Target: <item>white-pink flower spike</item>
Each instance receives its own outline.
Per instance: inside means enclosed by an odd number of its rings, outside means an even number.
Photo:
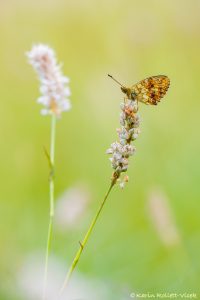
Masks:
[[[121,173],[127,171],[129,163],[129,157],[135,153],[136,149],[131,143],[136,140],[140,132],[139,126],[140,124],[140,120],[138,112],[138,102],[130,99],[126,99],[126,102],[121,103],[120,109],[121,107],[120,122],[121,128],[117,128],[118,137],[119,137],[118,141],[112,143],[110,147],[106,152],[107,154],[111,154],[112,156],[110,159],[112,166],[114,170],[113,177],[118,181],[121,188],[124,188],[125,184],[128,180],[126,175],[121,182],[120,177]]]
[[[40,90],[41,96],[37,99],[38,103],[42,104],[44,107],[41,111],[41,115],[54,114],[59,117],[63,111],[67,111],[71,109],[71,104],[69,98],[68,98],[71,94],[70,89],[68,85],[69,81],[69,78],[63,75],[61,71],[61,66],[57,62],[56,55],[53,49],[46,45],[39,44],[33,46],[31,50],[27,52],[28,62],[32,65],[38,76],[40,83]]]

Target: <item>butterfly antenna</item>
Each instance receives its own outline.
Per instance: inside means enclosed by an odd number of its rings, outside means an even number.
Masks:
[[[124,86],[111,75],[109,74],[107,75],[111,78],[122,87]]]

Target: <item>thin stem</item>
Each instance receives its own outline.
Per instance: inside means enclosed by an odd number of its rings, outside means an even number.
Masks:
[[[113,179],[107,193],[106,194],[96,214],[91,223],[87,232],[86,233],[84,238],[82,242],[79,242],[80,246],[74,258],[70,268],[66,276],[63,284],[60,290],[60,297],[61,295],[68,284],[68,283],[75,268],[79,260],[83,250],[89,238],[94,227],[101,212],[108,197],[112,189],[116,182],[116,179]]]
[[[56,117],[53,113],[51,121],[51,134],[50,149],[49,166],[50,164],[49,184],[49,189],[50,205],[49,224],[48,230],[47,243],[46,249],[45,264],[44,278],[43,295],[43,300],[47,299],[46,298],[46,289],[47,281],[48,265],[49,255],[51,243],[52,235],[52,228],[54,213],[54,167],[55,147],[55,143],[56,123]]]

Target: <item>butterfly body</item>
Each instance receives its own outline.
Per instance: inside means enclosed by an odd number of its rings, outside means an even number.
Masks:
[[[121,89],[124,94],[125,94],[127,99],[132,100],[136,100],[143,103],[152,105],[156,105],[160,102],[161,98],[165,95],[169,87],[170,83],[170,81],[168,77],[164,75],[152,76],[145,79],[135,84],[130,87],[126,87],[122,85],[117,81],[110,75],[109,76],[121,85]]]

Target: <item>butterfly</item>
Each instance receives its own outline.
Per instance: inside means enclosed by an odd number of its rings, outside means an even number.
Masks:
[[[123,93],[126,94],[126,98],[130,100],[136,100],[143,103],[147,104],[156,105],[160,102],[161,98],[165,95],[168,89],[170,84],[170,80],[167,76],[163,75],[152,76],[145,79],[135,84],[130,87],[126,87],[117,81],[113,76],[108,74],[109,78],[110,77],[120,85]]]

